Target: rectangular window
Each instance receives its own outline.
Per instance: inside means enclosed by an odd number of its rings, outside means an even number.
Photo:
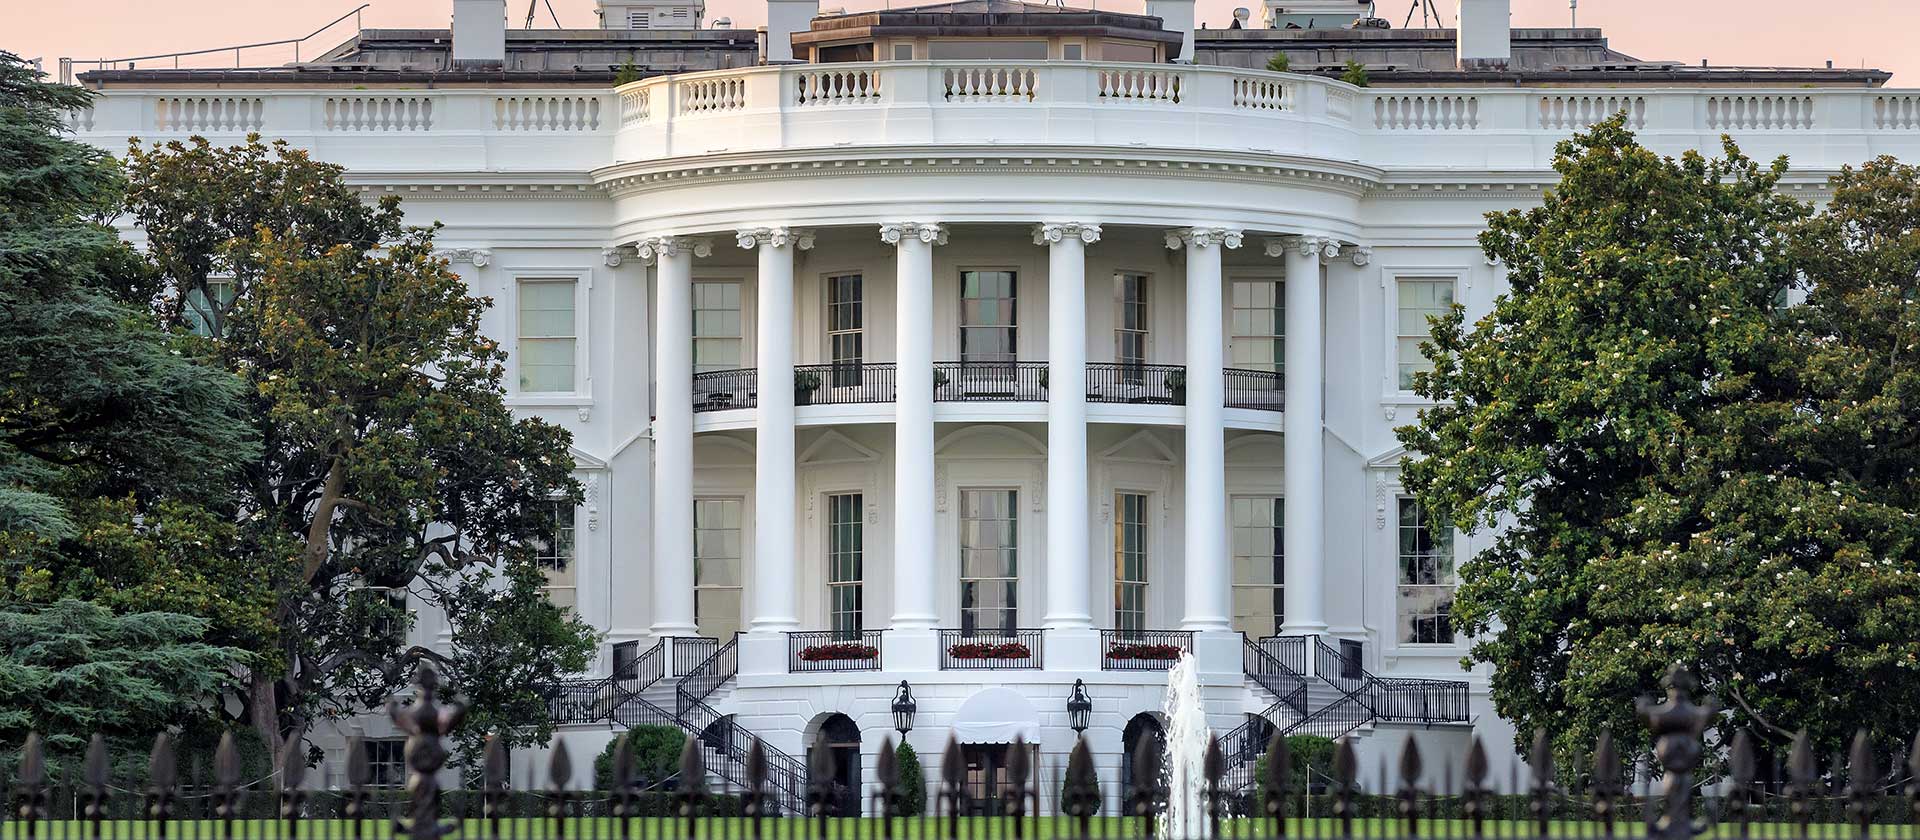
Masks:
[[[549,599],[557,606],[572,608],[577,606],[577,576],[575,572],[576,538],[575,506],[564,500],[552,500],[551,509],[554,525],[553,540],[536,543],[536,560],[543,569],[548,583],[544,588]]]
[[[742,287],[738,281],[697,281],[692,285],[693,303],[693,353],[696,372],[742,369],[744,357]]]
[[[1285,327],[1284,282],[1270,279],[1236,280],[1232,283],[1230,323],[1230,368],[1283,373]]]
[[[1431,327],[1427,319],[1447,314],[1454,302],[1454,281],[1450,279],[1400,279],[1396,281],[1397,293],[1397,387],[1403,391],[1412,390],[1414,373],[1422,371],[1431,371],[1433,366],[1420,351],[1420,345],[1431,338]]]
[[[934,40],[929,43],[930,59],[937,60],[1045,60],[1048,55],[1048,43],[1044,40],[1030,40],[985,39],[981,40]]]
[[[1255,639],[1276,634],[1284,620],[1284,500],[1280,497],[1237,497],[1232,500],[1233,600],[1233,628]]]
[[[1016,490],[968,490],[960,491],[960,576],[962,629],[969,634],[980,629],[1013,631],[1017,626],[1018,542],[1018,499]]]
[[[743,534],[743,500],[727,498],[701,498],[694,501],[695,624],[701,636],[725,640],[740,630],[742,616]]]
[[[1138,383],[1144,375],[1139,367],[1147,363],[1149,331],[1148,275],[1126,272],[1119,272],[1114,275],[1116,312],[1115,323],[1115,360],[1124,366],[1130,382]]]
[[[1016,274],[1012,271],[992,270],[969,270],[961,272],[960,354],[962,362],[1014,362],[1017,358]]]
[[[911,61],[914,57],[914,45],[910,43],[897,43],[893,45],[893,59],[897,61]]]
[[[1109,41],[1102,45],[1104,61],[1121,62],[1158,63],[1158,51],[1151,45],[1132,43]]]
[[[1077,61],[1084,59],[1084,45],[1077,43],[1069,43],[1061,45],[1061,56],[1063,60]]]
[[[832,495],[828,497],[828,583],[830,627],[838,633],[857,635],[863,627],[863,594],[862,590],[864,538],[863,495],[858,493]]]
[[[405,738],[390,738],[386,739],[367,739],[360,742],[369,772],[369,786],[377,788],[399,788],[405,785],[408,773],[404,757]]]
[[[576,349],[577,339],[575,305],[577,280],[522,280],[518,287],[518,364],[519,390],[523,393],[571,393],[577,391],[576,368]]]
[[[827,321],[830,360],[833,364],[831,387],[845,387],[861,385],[864,351],[864,325],[863,276],[857,273],[828,276],[826,282],[828,288]]]
[[[1455,639],[1449,615],[1454,594],[1452,529],[1444,523],[1434,523],[1415,499],[1402,497],[1398,501],[1398,557],[1399,561],[1398,616],[1401,643],[1410,644],[1451,644]]]
[[[190,290],[184,297],[183,315],[190,330],[197,335],[216,338],[224,335],[225,320],[232,307],[236,294],[236,286],[233,278],[221,278],[209,277],[202,287]]]
[[[1114,505],[1115,516],[1114,577],[1115,630],[1139,631],[1147,629],[1148,553],[1147,494],[1116,493]]]

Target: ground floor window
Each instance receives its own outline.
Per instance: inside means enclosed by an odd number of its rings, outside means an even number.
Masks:
[[[360,742],[368,769],[368,786],[379,788],[397,788],[405,785],[408,773],[404,757],[405,738],[389,738],[385,739],[367,739]]]
[[[695,498],[694,507],[695,623],[700,635],[726,640],[740,630],[743,592],[742,583],[743,547],[743,500],[735,498]]]
[[[1258,497],[1237,497],[1232,500],[1233,580],[1233,628],[1252,638],[1260,638],[1276,634],[1284,619],[1284,500],[1280,497],[1262,496]]]
[[[1006,813],[1009,803],[1003,801],[1002,797],[1011,778],[1007,770],[1008,761],[1015,747],[1011,744],[980,744],[961,744],[961,754],[966,766],[963,788],[964,797],[963,812],[973,816],[998,816]],[[1037,744],[1027,744],[1028,754],[1027,767],[1039,767]]]
[[[1449,644],[1455,640],[1450,615],[1454,589],[1452,530],[1443,523],[1435,523],[1416,499],[1403,497],[1398,500],[1398,541],[1399,579],[1397,613],[1400,642],[1410,644]]]
[[[857,634],[863,627],[863,562],[864,540],[863,495],[858,493],[832,495],[828,497],[828,584],[830,627],[838,633]]]
[[[1139,631],[1147,629],[1148,549],[1148,530],[1147,521],[1148,495],[1141,493],[1120,492],[1115,495],[1114,578],[1115,630]]]
[[[962,489],[960,493],[960,584],[962,629],[970,633],[981,628],[1013,631],[1017,626],[1018,550],[1018,491],[1003,489]]]

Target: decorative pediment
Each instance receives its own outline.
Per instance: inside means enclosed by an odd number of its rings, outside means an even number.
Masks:
[[[575,470],[604,470],[608,468],[607,462],[575,446],[569,445],[569,455],[573,461]]]
[[[1149,430],[1140,430],[1122,441],[1118,444],[1099,453],[1099,457],[1104,460],[1164,465],[1172,465],[1179,462],[1177,454]]]
[[[803,465],[821,466],[826,465],[875,462],[879,460],[879,453],[861,445],[836,431],[828,430],[817,438],[799,455],[798,462]]]
[[[1405,446],[1398,446],[1367,461],[1367,468],[1374,470],[1396,470],[1400,468],[1401,462],[1408,454]]]

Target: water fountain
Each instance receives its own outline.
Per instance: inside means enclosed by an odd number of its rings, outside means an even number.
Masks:
[[[1204,760],[1210,734],[1199,685],[1195,661],[1191,653],[1184,653],[1168,673],[1168,685],[1162,710],[1168,723],[1163,760],[1164,786],[1168,793],[1167,806],[1158,826],[1159,840],[1174,840],[1204,836],[1206,828]]]

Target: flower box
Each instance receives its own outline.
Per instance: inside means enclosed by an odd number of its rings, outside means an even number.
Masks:
[[[1113,659],[1125,659],[1163,661],[1177,660],[1184,651],[1181,646],[1168,644],[1131,643],[1115,644],[1108,649],[1107,656]]]
[[[811,662],[828,661],[857,661],[877,659],[880,653],[876,647],[860,643],[849,642],[814,645],[802,649],[799,653],[800,660]]]
[[[963,660],[1019,660],[1031,658],[1031,651],[1025,644],[1018,642],[993,643],[986,642],[956,644],[949,647],[948,652],[952,658]]]

